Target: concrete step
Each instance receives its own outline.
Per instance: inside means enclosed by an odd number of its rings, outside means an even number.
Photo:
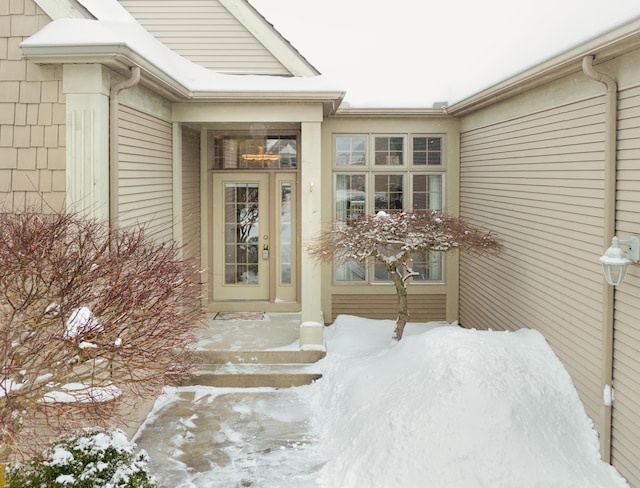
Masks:
[[[197,361],[201,364],[225,364],[229,363],[240,364],[307,364],[314,363],[325,357],[326,352],[318,350],[309,350],[305,351],[297,350],[271,350],[249,351],[244,350],[240,351],[220,350],[199,350],[194,353]]]
[[[205,386],[251,388],[256,387],[266,387],[285,388],[309,384],[323,376],[316,369],[310,366],[302,366],[293,364],[247,364],[229,363],[227,364],[203,364],[201,368],[192,375],[181,382],[181,386]]]

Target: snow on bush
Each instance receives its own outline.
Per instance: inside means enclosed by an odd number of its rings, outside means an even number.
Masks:
[[[26,465],[19,466],[9,471],[8,488],[46,487],[51,488],[62,487],[85,488],[152,488],[157,486],[147,470],[148,455],[143,451],[135,453],[136,445],[128,441],[124,433],[120,430],[109,431],[95,428],[84,430],[81,434],[63,438],[55,442],[46,450],[41,459],[35,460]]]
[[[13,460],[27,460],[43,451],[51,439],[87,426],[123,425],[136,403],[155,398],[164,384],[189,374],[194,366],[192,350],[197,340],[195,332],[201,318],[199,269],[193,261],[183,259],[179,243],[172,241],[160,241],[142,228],[117,228],[79,213],[67,212],[43,214],[33,210],[4,212],[0,209],[0,356],[0,464]],[[47,435],[42,435],[42,424],[47,426]]]

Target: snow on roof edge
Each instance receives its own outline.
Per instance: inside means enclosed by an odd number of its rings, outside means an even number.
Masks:
[[[331,94],[336,98],[344,97],[344,90],[337,88],[337,84],[323,75],[311,77],[288,77],[264,75],[236,75],[219,73],[196,64],[174,52],[150,34],[132,18],[127,20],[58,19],[51,22],[38,32],[20,44],[33,55],[38,51],[43,56],[50,55],[54,50],[60,54],[67,50],[96,46],[115,45],[124,45],[166,74],[191,92],[230,92],[235,93],[258,92],[320,93]]]

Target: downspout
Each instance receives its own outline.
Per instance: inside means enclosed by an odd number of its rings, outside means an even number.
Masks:
[[[593,67],[594,56],[590,55],[583,58],[582,66],[584,74],[590,79],[604,84],[606,88],[605,113],[605,142],[604,155],[605,159],[604,176],[604,187],[603,250],[608,248],[615,233],[616,205],[617,133],[617,83],[613,77],[596,71]],[[613,362],[614,304],[614,287],[609,285],[603,279],[602,355],[601,368],[601,386],[603,393],[603,399],[601,409],[601,428],[600,451],[603,461],[611,463],[612,402]]]
[[[109,194],[109,218],[110,226],[116,227],[119,215],[118,188],[118,154],[119,150],[118,139],[118,96],[121,91],[135,86],[140,82],[140,67],[135,66],[131,68],[131,77],[122,81],[112,86],[110,91],[109,112]]]

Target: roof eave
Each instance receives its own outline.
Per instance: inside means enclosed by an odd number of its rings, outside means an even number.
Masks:
[[[447,117],[449,116],[447,107],[437,108],[401,108],[359,107],[341,107],[336,114],[337,117],[366,117],[370,116],[383,117],[414,117],[418,118],[427,117]]]
[[[193,96],[188,88],[184,86],[145,58],[131,49],[124,43],[113,43],[109,44],[83,45],[21,45],[24,58],[36,64],[102,64],[125,76],[129,76],[130,68],[134,66],[141,67],[141,85],[153,91],[161,94],[171,101],[183,101]]]
[[[346,94],[344,91],[255,91],[251,92],[215,91],[194,91],[192,97],[191,101],[195,102],[210,101],[216,101],[228,103],[233,102],[262,102],[303,103],[307,102],[316,103],[322,103],[323,107],[323,113],[325,117],[336,113]]]
[[[573,73],[581,71],[581,65],[583,57],[591,55],[596,56],[597,63],[601,63],[637,48],[640,41],[640,17],[609,32],[561,53],[555,57],[551,58],[450,106],[447,110],[450,115],[461,116],[480,109],[486,106],[511,97],[537,86],[553,81]]]
[[[158,67],[123,43],[104,43],[92,45],[40,45],[30,44],[22,45],[23,57],[37,64],[101,64],[125,76],[129,76],[131,66],[138,66],[141,70],[141,85],[163,96],[172,102],[197,101],[218,101],[231,102],[235,101],[274,102],[322,102],[325,116],[335,114],[346,94],[342,91],[192,91]]]

